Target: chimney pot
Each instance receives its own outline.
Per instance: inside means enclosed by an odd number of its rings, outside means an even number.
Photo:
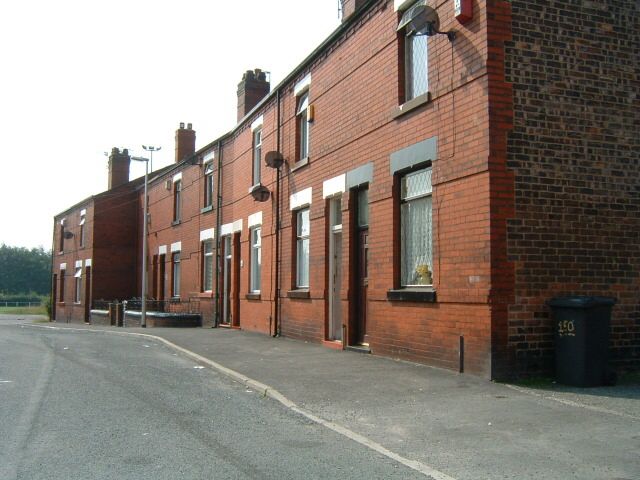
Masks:
[[[341,21],[344,22],[362,7],[366,0],[341,0],[342,12],[342,16]]]
[[[109,165],[108,188],[109,190],[129,182],[130,158],[128,149],[123,149],[121,153],[117,147],[113,147],[109,159]]]
[[[238,85],[237,94],[238,98],[237,111],[237,120],[239,121],[257,105],[270,91],[270,83],[266,78],[266,74],[260,69],[257,68],[253,70],[247,70],[243,76],[241,81]]]
[[[195,132],[192,128],[192,124],[188,123],[187,129],[184,128],[185,124],[181,121],[180,128],[176,130],[175,139],[175,162],[178,163],[195,153],[195,144],[196,136]]]

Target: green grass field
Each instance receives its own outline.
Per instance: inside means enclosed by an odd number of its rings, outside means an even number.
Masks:
[[[0,307],[0,314],[21,315],[47,315],[46,309],[44,305],[39,306],[29,307]]]

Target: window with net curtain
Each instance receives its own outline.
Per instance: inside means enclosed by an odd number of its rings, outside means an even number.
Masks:
[[[432,243],[432,198],[431,167],[405,174],[401,179],[401,230],[400,234],[401,242],[401,283],[402,287],[419,286],[428,286],[433,284]]]
[[[309,247],[310,225],[309,209],[308,209],[299,210],[296,215],[297,243],[297,248],[296,265],[297,269],[296,276],[296,286],[299,288],[309,288]]]
[[[213,281],[213,240],[210,239],[203,242],[203,291],[207,292],[212,291]]]

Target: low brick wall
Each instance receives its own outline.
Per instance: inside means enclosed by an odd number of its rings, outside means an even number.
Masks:
[[[90,310],[90,324],[94,325],[98,325],[107,326],[111,325],[111,320],[109,315],[109,311],[105,310]]]
[[[146,312],[146,319],[147,327],[172,328],[196,328],[201,326],[202,322],[200,314],[175,313]],[[137,311],[126,311],[124,319],[124,327],[140,327],[141,323],[141,313]]]

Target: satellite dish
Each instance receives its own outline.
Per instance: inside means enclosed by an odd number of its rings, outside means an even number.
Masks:
[[[74,237],[74,235],[73,233],[69,231],[65,231],[63,235],[64,238],[66,239],[70,239]]]
[[[263,202],[267,201],[270,197],[270,192],[267,187],[261,185],[251,190],[251,194],[255,201],[262,202]]]
[[[444,32],[440,31],[440,21],[439,16],[436,10],[426,4],[426,0],[420,0],[412,7],[404,13],[397,30],[407,29],[407,34],[433,36],[437,34],[445,34],[452,42],[455,38],[455,31]]]
[[[265,156],[265,161],[266,165],[272,168],[278,168],[284,163],[284,159],[281,153],[276,151],[268,151]]]

